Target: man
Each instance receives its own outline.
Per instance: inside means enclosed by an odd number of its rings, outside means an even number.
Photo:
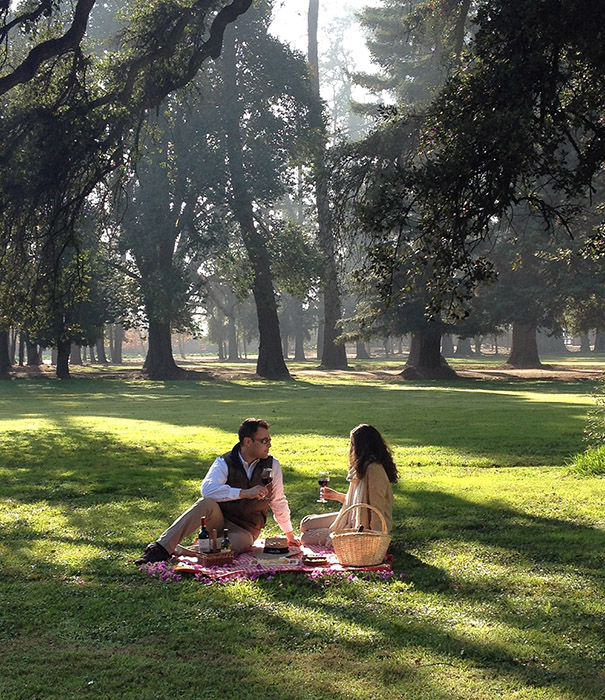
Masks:
[[[240,426],[238,432],[239,441],[232,450],[217,458],[211,466],[201,485],[202,498],[178,518],[173,523],[156,541],[148,546],[142,556],[135,561],[136,565],[168,560],[180,542],[186,537],[199,529],[202,515],[206,517],[206,525],[209,530],[215,529],[220,533],[227,527],[232,548],[235,553],[248,551],[266,523],[269,506],[277,522],[286,536],[289,545],[298,545],[298,541],[293,534],[289,506],[284,493],[282,469],[278,461],[269,454],[271,442],[268,423],[262,419],[248,418]],[[264,487],[261,480],[262,471],[268,467],[272,468],[272,482]]]

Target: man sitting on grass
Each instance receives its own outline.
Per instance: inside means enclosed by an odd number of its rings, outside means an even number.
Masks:
[[[201,485],[202,497],[188,510],[176,519],[170,527],[155,542],[148,545],[143,555],[134,562],[138,565],[168,560],[180,542],[186,537],[199,529],[202,516],[206,517],[207,529],[221,531],[227,527],[233,553],[248,551],[266,523],[269,506],[277,522],[286,536],[290,545],[299,544],[292,531],[289,505],[284,493],[282,469],[278,461],[269,454],[271,442],[268,423],[262,419],[248,418],[240,426],[238,432],[239,441],[232,450],[215,459]],[[272,482],[265,487],[261,481],[263,470],[268,467],[272,469]]]

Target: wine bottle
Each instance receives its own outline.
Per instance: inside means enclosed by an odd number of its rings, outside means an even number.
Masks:
[[[210,536],[208,531],[206,527],[206,517],[202,515],[201,520],[201,528],[198,535],[198,549],[200,553],[209,553],[211,548],[210,540]]]
[[[221,551],[223,552],[227,552],[231,550],[231,544],[228,535],[228,530],[224,528],[224,535],[221,544]]]

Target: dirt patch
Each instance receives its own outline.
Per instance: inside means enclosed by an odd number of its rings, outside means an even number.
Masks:
[[[136,367],[132,366],[117,367],[115,366],[107,367],[99,365],[70,366],[70,379],[104,379],[132,381],[137,380],[147,380],[148,378],[143,372],[140,366]],[[10,379],[56,379],[55,367],[45,364],[38,367],[20,367],[16,366],[11,369]],[[214,379],[214,373],[202,368],[194,370],[186,368],[179,377],[180,379],[201,381]]]
[[[604,369],[593,365],[579,366],[547,365],[539,369],[511,369],[504,365],[500,367],[485,367],[469,366],[456,368],[456,375],[452,380],[460,379],[505,380],[577,381],[586,380],[594,381],[604,378]],[[261,379],[255,372],[253,365],[244,364],[240,367],[225,367],[208,363],[203,365],[187,364],[180,379],[196,381],[206,381],[219,380],[228,381]],[[406,379],[401,376],[401,369],[387,370],[382,369],[344,370],[321,370],[311,365],[307,368],[297,368],[291,371],[294,379],[325,377],[329,376],[372,381],[417,381],[417,379]],[[70,366],[71,379],[105,379],[130,381],[147,379],[140,366],[108,367],[98,365]],[[56,379],[54,367],[46,364],[39,367],[13,367],[10,374],[12,379]]]
[[[549,366],[545,365],[542,369],[514,369],[506,367],[498,368],[462,368],[456,370],[459,377],[501,380],[519,379],[526,380],[546,380],[569,381],[589,380],[593,381],[601,379],[604,375],[603,369],[598,369],[593,366],[581,367],[572,367],[556,365]]]

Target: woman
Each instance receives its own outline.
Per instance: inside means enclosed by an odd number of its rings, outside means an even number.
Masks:
[[[378,430],[368,424],[361,424],[352,430],[350,435],[349,470],[347,477],[350,484],[346,495],[327,487],[322,488],[324,498],[337,501],[343,504],[340,512],[351,505],[358,503],[366,503],[377,509],[384,516],[388,532],[392,527],[393,484],[397,481],[398,476],[391,452]],[[330,532],[339,512],[334,512],[326,514],[306,516],[301,522],[301,542],[305,545],[331,546]],[[357,508],[350,511],[343,521],[339,522],[339,528],[358,528],[362,525],[367,529],[382,531],[382,524],[379,516],[368,508]]]

